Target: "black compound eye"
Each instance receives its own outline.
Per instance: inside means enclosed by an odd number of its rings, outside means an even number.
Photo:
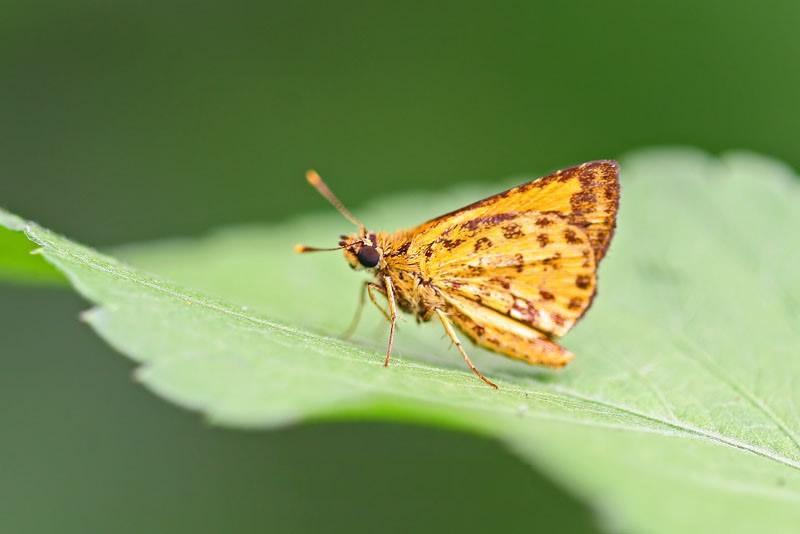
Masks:
[[[375,247],[367,246],[362,246],[357,254],[357,258],[361,265],[367,268],[371,268],[377,266],[380,259],[380,255],[378,251]]]

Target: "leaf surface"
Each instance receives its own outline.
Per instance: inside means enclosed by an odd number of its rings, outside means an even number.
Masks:
[[[216,423],[245,428],[264,428],[312,419],[368,418],[418,421],[491,435],[594,505],[610,530],[645,532],[793,532],[800,523],[800,256],[800,187],[793,173],[773,161],[747,154],[732,154],[718,160],[693,151],[658,151],[636,153],[622,161],[623,190],[618,232],[600,269],[599,295],[585,319],[562,341],[577,357],[563,372],[536,369],[472,347],[475,363],[502,388],[493,392],[471,376],[434,324],[419,326],[407,318],[398,331],[398,356],[388,370],[381,367],[386,333],[378,312],[372,309],[351,343],[335,337],[349,323],[361,278],[351,273],[338,253],[297,256],[290,251],[296,241],[327,245],[351,228],[334,214],[305,217],[281,226],[231,228],[200,239],[163,241],[117,249],[126,264],[83,247],[31,223],[12,225],[13,216],[0,212],[0,223],[25,233],[96,307],[84,317],[106,341],[139,363],[137,379],[164,398],[203,413]],[[501,189],[505,184],[490,188],[471,188],[439,195],[405,196],[374,203],[358,215],[376,229],[409,226]]]

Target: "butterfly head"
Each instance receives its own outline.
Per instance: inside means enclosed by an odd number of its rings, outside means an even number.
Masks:
[[[383,257],[382,249],[378,246],[376,234],[370,233],[363,236],[359,234],[342,235],[339,245],[344,251],[344,256],[351,268],[356,270],[365,269],[373,269],[378,267],[382,261]]]
[[[363,224],[347,210],[338,198],[334,195],[316,172],[312,170],[306,174],[307,181],[324,197],[347,219],[358,226],[358,232],[352,234],[340,236],[338,247],[330,248],[318,248],[299,245],[295,247],[296,252],[306,252],[342,249],[346,260],[352,269],[375,269],[379,267],[383,259],[383,252],[378,243],[376,234],[368,232]]]

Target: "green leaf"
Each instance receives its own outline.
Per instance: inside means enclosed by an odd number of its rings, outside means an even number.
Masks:
[[[38,255],[38,249],[32,242],[19,232],[24,226],[24,221],[0,209],[0,279],[22,284],[53,286],[58,285],[63,286],[66,282],[63,274]]]
[[[388,370],[382,367],[385,329],[373,309],[352,343],[334,337],[347,324],[355,306],[360,277],[351,273],[337,253],[295,256],[290,249],[296,241],[326,245],[351,228],[334,213],[304,218],[276,227],[243,227],[221,231],[199,240],[175,240],[124,248],[117,253],[136,269],[30,224],[24,230],[83,295],[99,305],[84,317],[105,340],[140,364],[136,377],[162,397],[201,412],[218,424],[261,429],[311,419],[403,419],[453,427],[493,436],[596,507],[609,530],[644,532],[793,532],[800,523],[800,241],[800,186],[790,170],[769,160],[741,153],[714,159],[692,151],[641,152],[622,161],[623,193],[618,233],[600,272],[600,295],[588,315],[563,342],[578,356],[566,370],[555,372],[530,367],[472,348],[477,365],[501,386],[493,392],[470,375],[435,325],[400,324],[398,356]],[[483,187],[435,195],[406,195],[375,203],[358,214],[373,227],[408,226],[492,192]],[[536,502],[531,503],[532,523],[536,520]]]

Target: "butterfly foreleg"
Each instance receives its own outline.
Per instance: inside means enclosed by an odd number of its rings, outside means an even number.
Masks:
[[[373,291],[376,290],[385,296],[382,287],[373,282],[365,281],[362,285],[359,294],[359,301],[354,315],[349,326],[343,333],[341,337],[348,340],[355,332],[362,316],[363,309],[365,302],[365,295],[369,295],[370,300],[386,319],[387,321],[391,321],[389,313],[384,308],[377,300]]]
[[[376,291],[386,297],[386,293],[381,286],[375,283],[371,282],[366,282],[365,286],[370,299],[375,306],[379,309],[387,321],[391,322],[390,314],[386,310],[377,300],[373,291]]]
[[[499,389],[497,385],[483,375],[475,366],[467,354],[458,338],[446,313],[440,309],[436,308],[435,312],[439,318],[445,331],[462,356],[465,362],[472,372],[481,380],[488,385],[496,389]]]
[[[388,367],[394,342],[394,338],[397,316],[397,307],[395,297],[394,287],[390,277],[388,276],[384,276],[384,281],[386,294],[389,310],[390,331],[389,336],[387,351],[384,363],[384,367]]]

